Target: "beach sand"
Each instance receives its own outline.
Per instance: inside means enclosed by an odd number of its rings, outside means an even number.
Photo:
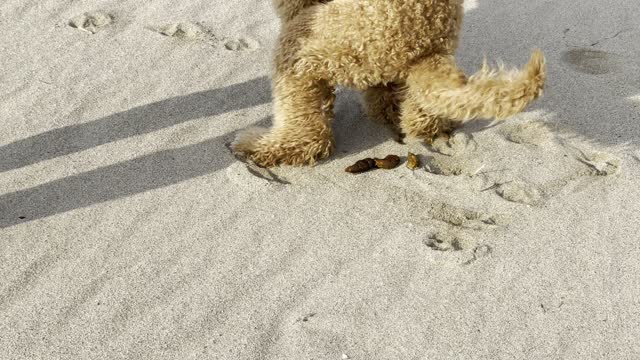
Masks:
[[[524,112],[502,123],[476,122],[431,145],[396,143],[388,130],[365,119],[359,93],[339,88],[335,124],[337,147],[331,159],[314,167],[261,169],[237,160],[227,148],[237,132],[251,125],[268,125],[271,120],[270,68],[279,23],[269,1],[140,1],[4,0],[0,5],[0,242],[0,359],[640,359],[640,6],[640,2],[489,0],[468,1],[458,62],[469,74],[480,67],[484,56],[521,66],[533,48],[541,48],[547,57],[548,79],[545,96]],[[423,166],[413,171],[404,166],[354,175],[343,169],[361,158],[411,152],[418,154]]]

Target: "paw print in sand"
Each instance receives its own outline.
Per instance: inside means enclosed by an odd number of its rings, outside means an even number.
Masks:
[[[183,41],[197,41],[209,43],[212,47],[220,47],[230,51],[244,51],[256,49],[260,46],[256,41],[246,38],[230,39],[216,34],[210,29],[203,24],[191,22],[179,22],[157,27],[148,27],[148,29],[165,36]]]
[[[81,15],[76,16],[69,20],[68,25],[72,27],[89,33],[94,34],[101,30],[105,27],[113,23],[114,19],[113,15],[103,12],[88,12]]]

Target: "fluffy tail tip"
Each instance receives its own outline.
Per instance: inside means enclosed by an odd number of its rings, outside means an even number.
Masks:
[[[536,86],[538,91],[537,90],[536,98],[542,95],[545,82],[546,78],[546,61],[544,56],[541,50],[535,49],[532,53],[529,62],[527,66],[527,78],[533,82]]]

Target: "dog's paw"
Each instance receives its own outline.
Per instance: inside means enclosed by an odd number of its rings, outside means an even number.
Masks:
[[[267,129],[258,127],[251,127],[239,133],[235,140],[231,144],[231,148],[234,152],[238,154],[243,155],[251,154],[255,149],[259,140],[264,137],[267,133]]]
[[[299,140],[282,138],[275,135],[262,128],[251,128],[241,132],[231,145],[232,151],[237,155],[249,160],[262,167],[272,167],[280,165],[291,165],[295,166],[308,165],[314,165],[317,161],[328,157],[331,153],[333,146],[333,141],[329,138],[319,138],[316,140],[310,140],[310,138],[305,138],[301,141]]]

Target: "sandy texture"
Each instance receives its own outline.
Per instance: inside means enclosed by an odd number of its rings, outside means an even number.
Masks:
[[[0,2],[0,228],[0,359],[640,359],[640,74],[640,2],[488,0],[469,1],[459,58],[461,66],[471,70],[480,65],[484,55],[520,65],[534,46],[545,50],[549,68],[547,93],[534,107],[502,124],[474,123],[431,146],[397,144],[387,130],[364,119],[359,95],[346,89],[338,93],[335,125],[337,150],[332,159],[313,168],[260,169],[235,159],[227,147],[239,129],[270,123],[270,57],[279,25],[268,1],[137,1],[7,0]],[[357,175],[344,173],[345,167],[364,157],[405,156],[409,150],[419,155],[423,166],[413,171],[404,166]]]

